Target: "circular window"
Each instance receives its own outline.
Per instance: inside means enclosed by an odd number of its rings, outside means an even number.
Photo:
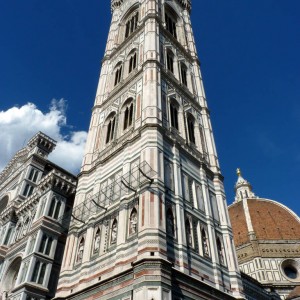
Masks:
[[[298,273],[296,269],[294,267],[290,266],[287,266],[283,268],[285,275],[291,279],[296,279],[298,277]]]
[[[299,262],[295,260],[291,259],[289,259],[284,261],[283,261],[281,266],[282,268],[283,273],[287,279],[291,280],[293,281],[298,279],[299,277]]]

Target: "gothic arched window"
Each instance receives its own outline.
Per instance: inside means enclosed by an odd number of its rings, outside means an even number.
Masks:
[[[187,82],[187,68],[185,64],[183,63],[181,63],[180,66],[181,75],[181,79],[182,85],[183,83],[186,87],[188,85]]]
[[[194,127],[195,121],[194,117],[192,115],[188,114],[187,121],[188,132],[189,142],[193,143],[194,145],[196,141],[195,140],[195,131]]]
[[[114,84],[115,86],[121,81],[122,75],[123,67],[122,63],[118,63],[116,67],[115,68],[114,72],[115,76]]]
[[[48,236],[45,234],[43,234],[42,240],[40,245],[39,252],[43,253],[47,255],[51,254],[50,253],[53,240],[53,238]]]
[[[137,53],[135,50],[133,51],[129,54],[128,64],[129,63],[128,71],[129,75],[135,68],[136,70],[137,64]]]
[[[106,144],[112,141],[114,136],[115,127],[116,117],[115,119],[116,115],[117,114],[113,113],[108,118],[105,123],[107,127],[106,136]]]
[[[137,28],[138,24],[138,11],[135,11],[128,17],[126,22],[125,25],[125,38],[129,37]]]
[[[23,194],[24,197],[28,197],[31,196],[32,192],[33,194],[34,187],[32,185],[28,184],[27,183],[24,189]]]
[[[171,126],[177,129],[178,130],[179,130],[178,121],[178,106],[177,101],[176,103],[174,99],[171,99],[170,104],[170,112]]]
[[[129,232],[130,236],[132,234],[138,233],[137,232],[138,216],[137,211],[134,207],[133,210],[131,212],[130,217]]]
[[[37,261],[35,265],[31,281],[39,284],[43,284],[45,274],[46,270],[46,263],[42,263],[39,261]]]
[[[130,98],[125,103],[122,108],[124,118],[123,121],[123,130],[125,130],[130,127],[132,126],[133,122],[133,100],[134,99]]]
[[[167,60],[167,70],[168,70],[172,73],[174,74],[174,55],[172,51],[171,50],[167,50],[167,56],[166,54]]]
[[[177,39],[177,34],[176,25],[177,21],[175,15],[170,12],[167,9],[165,13],[165,18],[166,28],[169,33],[175,38]]]
[[[171,208],[170,207],[167,211],[166,218],[166,228],[167,234],[173,237],[175,237],[175,229],[174,218],[173,213]]]
[[[28,179],[33,182],[36,182],[39,174],[39,171],[33,168],[32,168],[29,174]]]
[[[56,219],[58,219],[58,218],[60,214],[61,205],[61,201],[57,199],[54,197],[53,196],[51,203],[48,214],[49,217]]]

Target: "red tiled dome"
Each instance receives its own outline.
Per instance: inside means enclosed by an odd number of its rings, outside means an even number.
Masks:
[[[256,198],[254,199],[247,199],[250,217],[254,231],[258,240],[300,240],[300,222],[298,217],[290,210],[286,207],[274,201]],[[229,212],[236,246],[246,244],[250,241],[249,239],[245,213],[242,200],[229,206]]]

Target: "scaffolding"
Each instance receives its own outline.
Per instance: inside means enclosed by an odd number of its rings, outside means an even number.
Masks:
[[[135,197],[138,194],[142,187],[149,186],[153,183],[154,178],[157,174],[146,161],[136,165],[127,173],[119,177],[113,179],[111,183],[107,185],[99,192],[93,195],[87,193],[85,200],[80,204],[75,206],[70,214],[65,214],[62,220],[62,225],[65,229],[69,222],[73,225],[80,223],[85,224],[92,216],[102,212],[106,212],[109,207],[127,195],[134,194]]]

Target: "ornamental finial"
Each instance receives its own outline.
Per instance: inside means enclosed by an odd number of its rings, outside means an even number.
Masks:
[[[242,174],[240,168],[237,168],[236,172],[238,176],[241,176]]]

